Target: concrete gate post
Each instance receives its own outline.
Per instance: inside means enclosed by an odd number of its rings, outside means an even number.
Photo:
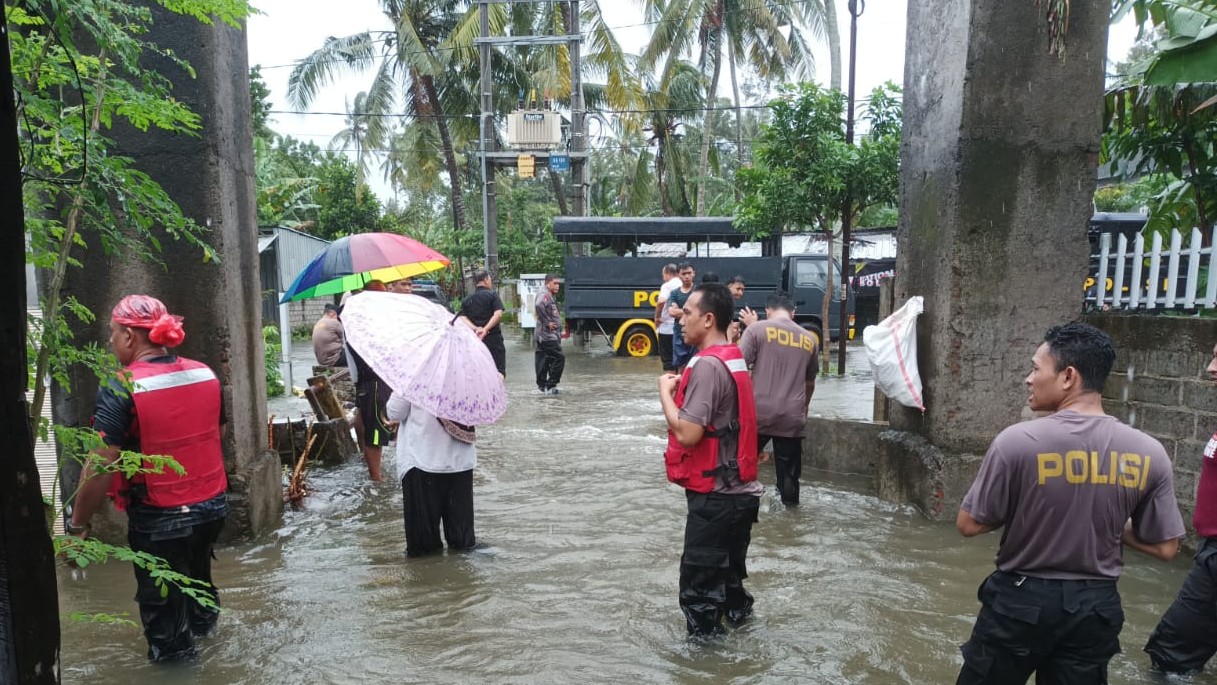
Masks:
[[[163,10],[152,4],[157,42],[191,64],[198,75],[193,79],[167,60],[149,54],[147,66],[167,74],[175,84],[173,95],[201,115],[202,129],[198,137],[177,136],[153,130],[145,133],[117,126],[111,134],[121,153],[161,184],[189,218],[210,229],[204,239],[218,252],[219,261],[205,262],[201,251],[163,235],[163,268],[119,255],[108,258],[94,241],[87,253],[77,253],[84,263],[82,269],[71,269],[65,288],[98,314],[98,324],[77,333],[79,340],[108,340],[108,313],[117,300],[129,293],[145,292],[163,300],[171,312],[184,316],[186,339],[178,352],[209,364],[221,379],[228,426],[223,442],[232,509],[226,535],[250,536],[277,526],[282,508],[281,472],[277,456],[266,449],[266,413],[256,209],[246,34],[216,21],[214,27]],[[97,381],[78,374],[76,396],[55,398],[56,419],[74,425],[86,424],[92,413]]]
[[[1088,256],[1086,233],[1092,206],[1100,134],[1109,3],[1092,0],[1072,1],[1065,57],[1049,55],[1043,10],[1030,0],[919,0],[908,7],[899,234],[896,291],[897,306],[914,294],[926,297],[918,331],[919,361],[927,412],[895,407],[890,422],[898,431],[885,435],[891,458],[905,462],[879,479],[932,514],[953,517],[988,443],[1003,428],[1019,420],[1027,396],[1022,381],[1031,366],[1029,360],[1047,327],[1079,318]]]

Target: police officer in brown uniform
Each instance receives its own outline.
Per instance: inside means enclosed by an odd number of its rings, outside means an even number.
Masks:
[[[1123,613],[1116,584],[1123,567],[1122,543],[1166,561],[1174,557],[1184,530],[1175,496],[1170,459],[1158,441],[1103,413],[1100,394],[1116,356],[1111,340],[1103,331],[1085,324],[1073,323],[1051,328],[1032,358],[1032,369],[1026,380],[1030,409],[1052,414],[1009,427],[992,442],[957,517],[957,527],[966,538],[1003,528],[994,571],[981,585],[978,594],[982,606],[969,641],[960,647],[965,660],[957,684],[1024,684],[1034,671],[1038,683],[1105,684],[1109,659],[1118,652]]]

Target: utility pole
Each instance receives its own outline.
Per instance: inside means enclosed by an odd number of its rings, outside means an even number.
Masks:
[[[842,283],[844,296],[841,300],[838,345],[838,375],[844,375],[846,366],[848,321],[849,286],[852,276],[850,272],[850,252],[853,194],[847,189],[846,196],[842,209],[842,240],[841,261]],[[857,21],[865,9],[865,0],[849,0],[848,9],[851,16],[850,31],[848,88],[846,120],[846,144],[852,146],[854,142]]]
[[[0,435],[6,447],[4,459],[0,459],[0,683],[23,685],[57,683],[60,641],[56,579],[53,552],[34,454],[34,445],[25,398],[28,387],[26,340],[25,233],[17,121],[6,9],[0,31],[0,152],[0,210],[4,217],[0,224],[0,253],[5,263],[0,270],[1,285],[8,294],[0,311],[0,349],[8,350],[0,360]]]
[[[493,89],[491,67],[492,49],[489,20],[489,3],[485,0],[480,0],[479,5],[480,35],[482,40],[479,45],[481,106],[480,120],[480,151],[483,181],[482,203],[483,211],[485,259],[487,270],[490,274],[493,282],[498,283],[499,271],[495,177],[496,168],[489,155],[495,148]]]
[[[586,173],[587,169],[586,158],[580,155],[586,151],[585,110],[581,74],[581,41],[580,4],[579,0],[570,0],[569,5],[570,20],[568,30],[571,39],[568,48],[571,73],[571,139],[570,143],[571,159],[572,183],[574,191],[573,204],[573,216],[586,216],[588,183]]]
[[[568,45],[571,73],[571,124],[569,157],[573,192],[573,215],[585,216],[587,205],[587,180],[586,115],[581,74],[582,60],[581,55],[580,0],[559,0],[567,3],[570,15],[566,35],[490,36],[489,4],[550,3],[554,0],[478,0],[480,35],[474,42],[479,47],[480,65],[480,148],[478,152],[481,159],[483,182],[484,247],[487,270],[497,279],[499,268],[495,174],[497,166],[515,166],[518,158],[516,150],[497,150],[491,61],[493,46],[517,46]],[[548,165],[550,151],[529,151],[539,164],[543,161]]]

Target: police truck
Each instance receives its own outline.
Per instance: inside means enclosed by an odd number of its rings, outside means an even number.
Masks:
[[[661,217],[639,218],[605,217],[556,217],[553,226],[555,237],[565,244],[564,309],[568,330],[578,344],[600,335],[620,356],[645,357],[657,352],[657,332],[653,319],[664,264],[689,261],[697,271],[695,286],[706,272],[715,272],[724,284],[733,276],[742,276],[747,284],[745,295],[737,307],[749,306],[763,317],[765,300],[778,289],[788,292],[796,305],[796,321],[819,336],[825,328],[820,320],[828,273],[828,258],[818,254],[766,255],[746,257],[718,255],[708,247],[713,242],[738,248],[747,238],[735,229],[731,217]],[[834,260],[829,322],[829,336],[836,339],[842,301],[849,307],[848,288],[842,285],[839,263]],[[687,256],[638,256],[640,246],[668,244]],[[574,255],[576,244],[589,245],[594,256]]]

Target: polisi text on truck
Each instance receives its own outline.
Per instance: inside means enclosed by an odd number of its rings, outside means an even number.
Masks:
[[[633,293],[633,306],[637,308],[641,307],[644,302],[649,302],[650,306],[653,307],[657,306],[657,303],[659,292],[658,290],[648,292],[644,290],[635,290]]]

